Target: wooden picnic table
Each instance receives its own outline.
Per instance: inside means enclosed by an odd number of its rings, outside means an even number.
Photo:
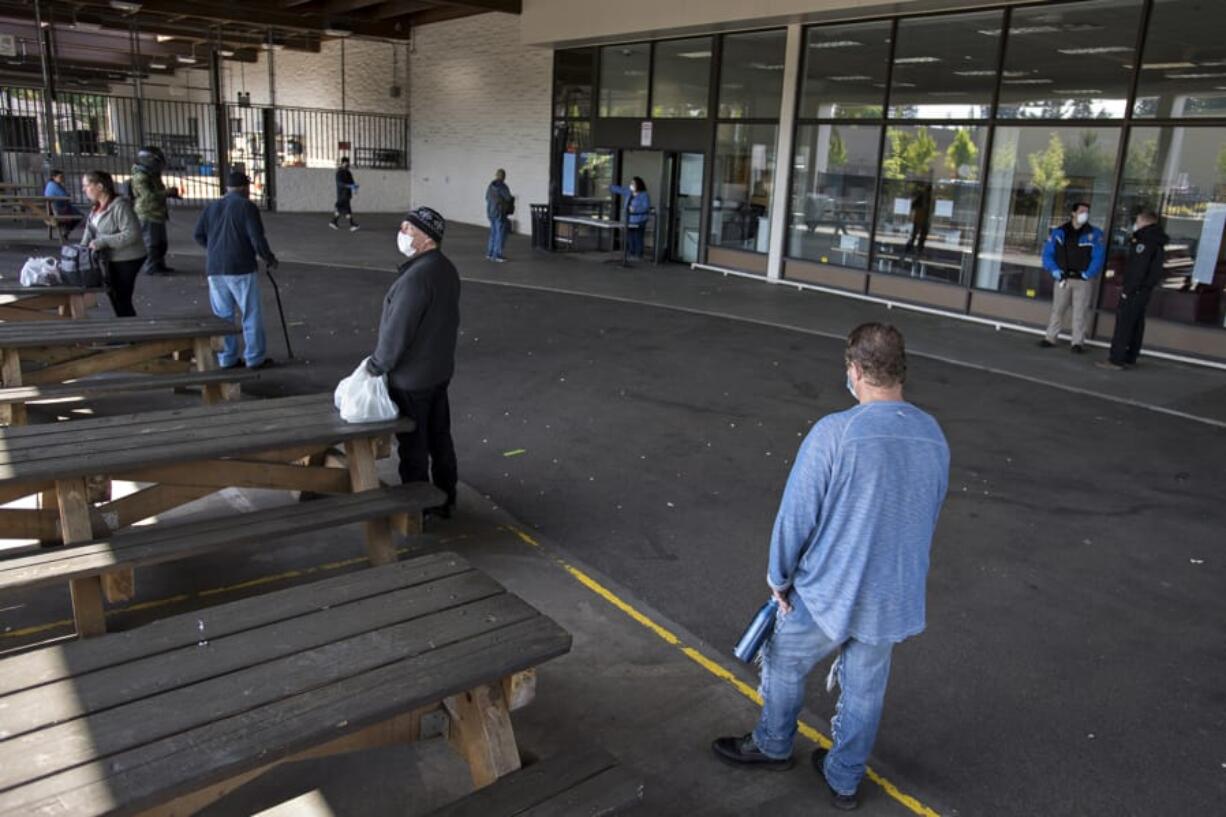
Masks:
[[[95,304],[98,295],[106,292],[106,287],[40,286],[26,286],[0,281],[0,322],[15,321],[41,321],[85,318],[89,308]]]
[[[330,393],[97,418],[0,430],[0,505],[36,494],[43,500],[39,509],[0,508],[0,539],[30,539],[71,544],[106,535],[228,487],[278,489],[336,494],[371,490],[381,486],[375,467],[389,434],[411,431],[415,424],[407,417],[381,423],[353,424],[341,420]],[[135,587],[131,571],[125,570],[71,581],[76,631],[85,637],[105,631],[102,596],[113,602],[131,598]],[[383,564],[397,560],[388,519],[364,522],[367,553],[373,564]],[[88,500],[87,481],[102,479],[128,480],[145,486],[128,496],[95,504]],[[329,466],[329,453],[336,446],[344,446],[347,470]]]
[[[521,762],[509,713],[531,699],[534,681],[517,690],[513,679],[534,679],[533,668],[570,651],[571,637],[563,628],[454,553],[437,553],[167,618],[130,631],[47,648],[0,661],[0,815],[59,814],[86,817],[108,814],[189,815],[283,762],[419,740],[422,715],[444,711],[451,744],[465,757],[475,786],[484,787],[519,768]]]
[[[6,192],[0,187],[0,211],[13,207],[11,212],[0,212],[0,219],[25,221],[32,220],[38,221],[59,233],[61,241],[67,241],[67,232],[64,228],[65,222],[82,221],[85,217],[80,214],[59,215],[53,212],[52,204],[56,202],[72,202],[72,197],[35,195]]]
[[[210,371],[216,368],[213,339],[238,332],[234,324],[209,315],[179,318],[117,318],[29,323],[0,323],[0,385],[7,387],[60,383],[112,371],[140,371],[156,374],[181,373],[191,370]],[[0,422],[25,423],[25,404],[18,403],[0,407]],[[204,389],[205,402],[219,402],[224,396],[221,384],[211,384]]]

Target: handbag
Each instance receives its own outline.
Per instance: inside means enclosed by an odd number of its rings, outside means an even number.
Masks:
[[[778,602],[772,598],[758,610],[733,650],[734,657],[747,663],[754,663],[760,659],[761,651],[773,631],[778,609]]]
[[[61,280],[65,286],[88,287],[100,287],[104,285],[104,279],[101,260],[97,253],[82,245],[66,244],[61,246],[61,255],[59,267]]]

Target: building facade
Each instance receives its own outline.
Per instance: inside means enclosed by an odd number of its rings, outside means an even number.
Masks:
[[[1217,0],[1088,0],[998,5],[975,3],[892,3],[890,15],[862,2],[754,3],[759,19],[743,19],[746,4],[623,4],[617,16],[595,8],[597,4],[528,0],[521,23],[522,39],[554,44],[549,200],[556,212],[617,211],[608,186],[638,176],[645,180],[657,211],[652,230],[662,258],[869,297],[912,303],[985,320],[1034,326],[1046,321],[1053,285],[1040,260],[1044,241],[1077,201],[1091,204],[1091,221],[1109,237],[1108,265],[1096,294],[1095,336],[1110,337],[1132,222],[1140,208],[1156,209],[1170,238],[1164,280],[1151,305],[1147,344],[1176,353],[1226,360],[1223,235],[1226,224],[1226,14]]]

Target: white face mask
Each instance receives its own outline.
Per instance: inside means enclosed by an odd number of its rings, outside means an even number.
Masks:
[[[1076,214],[1075,218],[1075,222],[1078,227],[1083,226],[1088,222],[1089,216],[1089,212],[1081,212]]]
[[[851,396],[855,399],[858,404],[859,398],[855,390],[852,379],[849,373],[846,378],[846,387]]]
[[[410,258],[415,255],[416,249],[412,242],[412,237],[403,231],[398,233],[397,238],[397,248],[405,257]]]

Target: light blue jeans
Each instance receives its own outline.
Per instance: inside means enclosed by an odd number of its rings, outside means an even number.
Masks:
[[[866,763],[874,743],[881,717],[891,660],[892,643],[873,645],[850,639],[840,645],[829,637],[816,623],[793,592],[789,598],[794,611],[777,619],[774,633],[764,648],[760,691],[764,700],[762,714],[753,734],[754,742],[763,753],[774,758],[790,758],[797,729],[797,718],[804,702],[806,677],[819,661],[841,647],[841,655],[837,660],[836,677],[840,692],[832,724],[833,746],[825,758],[824,775],[830,787],[840,794],[853,795],[865,773]]]
[[[504,217],[490,220],[490,233],[487,245],[487,258],[501,258],[503,255],[507,234],[509,230],[509,220]]]
[[[210,303],[213,313],[223,320],[234,321],[237,311],[241,313],[244,345],[245,349],[243,356],[248,367],[256,366],[263,362],[266,352],[266,341],[263,323],[258,274],[253,273],[238,275],[208,275]],[[234,335],[227,335],[217,363],[223,367],[234,365],[240,356],[238,337]]]

